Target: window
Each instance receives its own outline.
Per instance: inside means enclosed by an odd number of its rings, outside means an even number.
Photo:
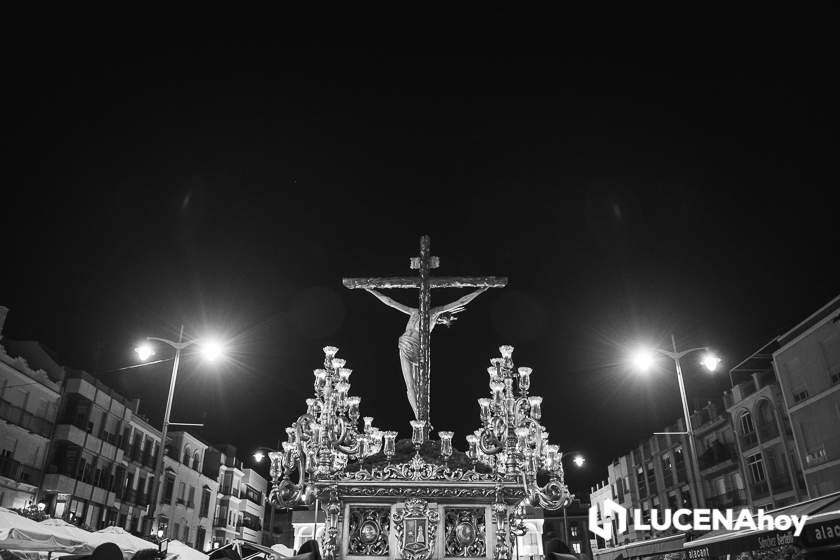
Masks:
[[[577,542],[573,542],[572,545],[572,550],[573,548],[575,554],[580,554],[581,552],[581,543]]]
[[[691,494],[689,488],[686,486],[681,489],[680,493],[680,497],[682,502],[682,507],[688,509],[692,508],[692,503]]]
[[[647,497],[647,488],[645,482],[645,473],[643,467],[639,466],[637,469],[637,482],[638,492],[640,497]]]
[[[195,489],[192,485],[189,489],[188,497],[187,502],[187,507],[194,507]]]
[[[760,453],[758,453],[747,457],[747,463],[748,469],[752,478],[753,482],[757,483],[765,480],[765,474],[762,457]]]
[[[180,532],[180,526],[178,523],[174,523],[174,527],[173,536],[177,538],[177,537]]]
[[[674,449],[674,456],[675,478],[676,482],[682,482],[686,480],[685,461],[682,448],[683,447],[679,446]]]
[[[655,494],[657,491],[657,489],[654,466],[652,462],[647,464],[647,470],[646,475],[647,477],[648,489],[651,494]]]
[[[798,403],[808,399],[809,395],[808,390],[805,388],[800,386],[793,390],[793,397],[794,403]]]
[[[662,456],[661,461],[663,476],[664,481],[666,486],[673,484],[673,479],[674,477],[672,460],[668,454]]]
[[[184,525],[183,530],[183,535],[182,542],[185,543],[189,543],[189,535],[190,529],[189,525]]]
[[[826,454],[824,445],[808,452],[806,456],[806,464],[810,465],[816,463],[821,462],[826,458]]]
[[[166,478],[164,490],[164,494],[162,502],[167,503],[171,503],[173,497],[174,487],[175,480],[173,475],[167,475]]]
[[[578,535],[578,529],[577,524],[571,524],[570,527],[570,533],[572,537],[577,537]]]
[[[200,517],[207,517],[209,512],[210,496],[210,489],[205,485],[202,490],[202,499],[200,509]]]
[[[245,498],[258,505],[263,505],[262,500],[262,493],[258,491],[249,485],[245,485]]]
[[[740,415],[740,419],[741,431],[743,435],[749,434],[755,431],[754,425],[752,419],[750,412],[746,411]]]

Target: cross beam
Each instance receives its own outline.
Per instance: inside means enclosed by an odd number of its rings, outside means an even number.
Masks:
[[[388,289],[399,288],[422,288],[422,281],[417,277],[386,277],[384,278],[346,278],[342,281],[344,286],[351,289],[384,288]],[[500,288],[506,286],[507,279],[503,277],[487,276],[477,277],[436,277],[428,279],[429,288],[453,288],[476,287],[489,287]]]
[[[439,267],[439,258],[430,255],[430,239],[428,235],[423,235],[420,241],[420,256],[411,258],[410,268],[418,271],[418,276],[373,277],[363,278],[345,278],[341,281],[346,288],[353,289],[383,288],[388,289],[419,289],[420,334],[419,379],[417,396],[419,419],[426,420],[426,436],[431,428],[429,415],[430,401],[430,373],[431,289],[442,288],[486,287],[491,288],[500,288],[506,286],[508,278],[491,276],[459,277],[430,277],[430,270]]]

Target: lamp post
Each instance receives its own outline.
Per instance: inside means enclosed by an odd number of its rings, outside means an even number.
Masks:
[[[154,473],[154,478],[152,495],[153,499],[150,505],[148,517],[150,523],[149,532],[152,528],[159,499],[163,462],[169,425],[201,427],[202,423],[180,423],[170,422],[170,415],[182,350],[197,344],[201,346],[203,356],[208,360],[213,360],[221,356],[223,352],[222,346],[217,341],[193,339],[184,341],[183,336],[184,328],[181,324],[178,342],[156,337],[147,337],[143,343],[134,349],[141,361],[145,361],[156,353],[151,343],[153,341],[163,343],[175,349],[175,353],[162,428],[161,445],[157,457]]]
[[[689,409],[687,401],[680,360],[688,354],[699,351],[706,351],[701,361],[702,365],[712,372],[716,370],[720,362],[720,358],[713,354],[708,347],[697,347],[678,352],[674,335],[672,333],[671,337],[673,352],[657,348],[649,349],[639,349],[632,359],[639,370],[648,370],[655,361],[653,353],[655,352],[671,358],[675,364],[684,416],[686,431],[680,432],[655,432],[655,435],[687,435],[689,440],[692,474],[694,479],[697,502],[699,506],[703,507],[705,501],[703,495],[694,431],[692,427]]]
[[[572,457],[572,461],[578,468],[582,468],[585,462],[585,457],[576,451],[571,452],[565,452],[561,454],[561,461],[567,457]],[[571,502],[571,501],[563,507],[564,535],[564,541],[567,546],[569,545],[569,534],[567,518],[567,509]]]

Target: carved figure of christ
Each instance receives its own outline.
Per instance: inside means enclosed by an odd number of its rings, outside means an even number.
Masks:
[[[419,386],[422,382],[419,369],[421,352],[420,335],[420,310],[400,303],[389,297],[371,288],[364,288],[385,304],[409,316],[404,333],[399,337],[398,344],[401,366],[407,390],[408,398],[416,418],[420,419],[417,394]],[[435,307],[430,310],[430,320],[429,331],[431,332],[436,324],[442,324],[449,326],[456,319],[454,315],[462,311],[469,302],[489,288],[482,287],[446,305]]]
[[[430,271],[439,266],[439,258],[430,255],[430,237],[424,234],[420,241],[420,256],[411,258],[411,268],[418,271],[418,277],[343,278],[343,285],[350,289],[366,289],[388,305],[410,315],[406,330],[399,340],[400,360],[410,401],[417,419],[426,421],[424,433],[427,438],[431,425],[429,417],[430,399],[430,333],[435,323],[450,324],[454,315],[486,288],[506,287],[507,279],[502,277],[430,277]],[[435,288],[465,288],[481,288],[448,305],[435,308],[431,308],[431,291]],[[416,288],[419,293],[419,305],[416,309],[401,304],[375,290],[376,289]],[[436,314],[433,319],[433,310]]]

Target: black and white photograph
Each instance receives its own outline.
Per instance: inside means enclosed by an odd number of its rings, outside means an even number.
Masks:
[[[704,33],[645,44],[593,32],[586,44],[565,37],[550,48],[483,39],[456,46],[441,42],[313,45],[282,38],[290,19],[267,35],[235,26],[122,33],[65,28],[10,33],[6,45],[0,285],[0,552],[4,560],[282,560],[450,560],[776,560],[840,558],[840,189],[838,185],[837,44],[828,28],[835,16],[813,9],[812,25]]]

